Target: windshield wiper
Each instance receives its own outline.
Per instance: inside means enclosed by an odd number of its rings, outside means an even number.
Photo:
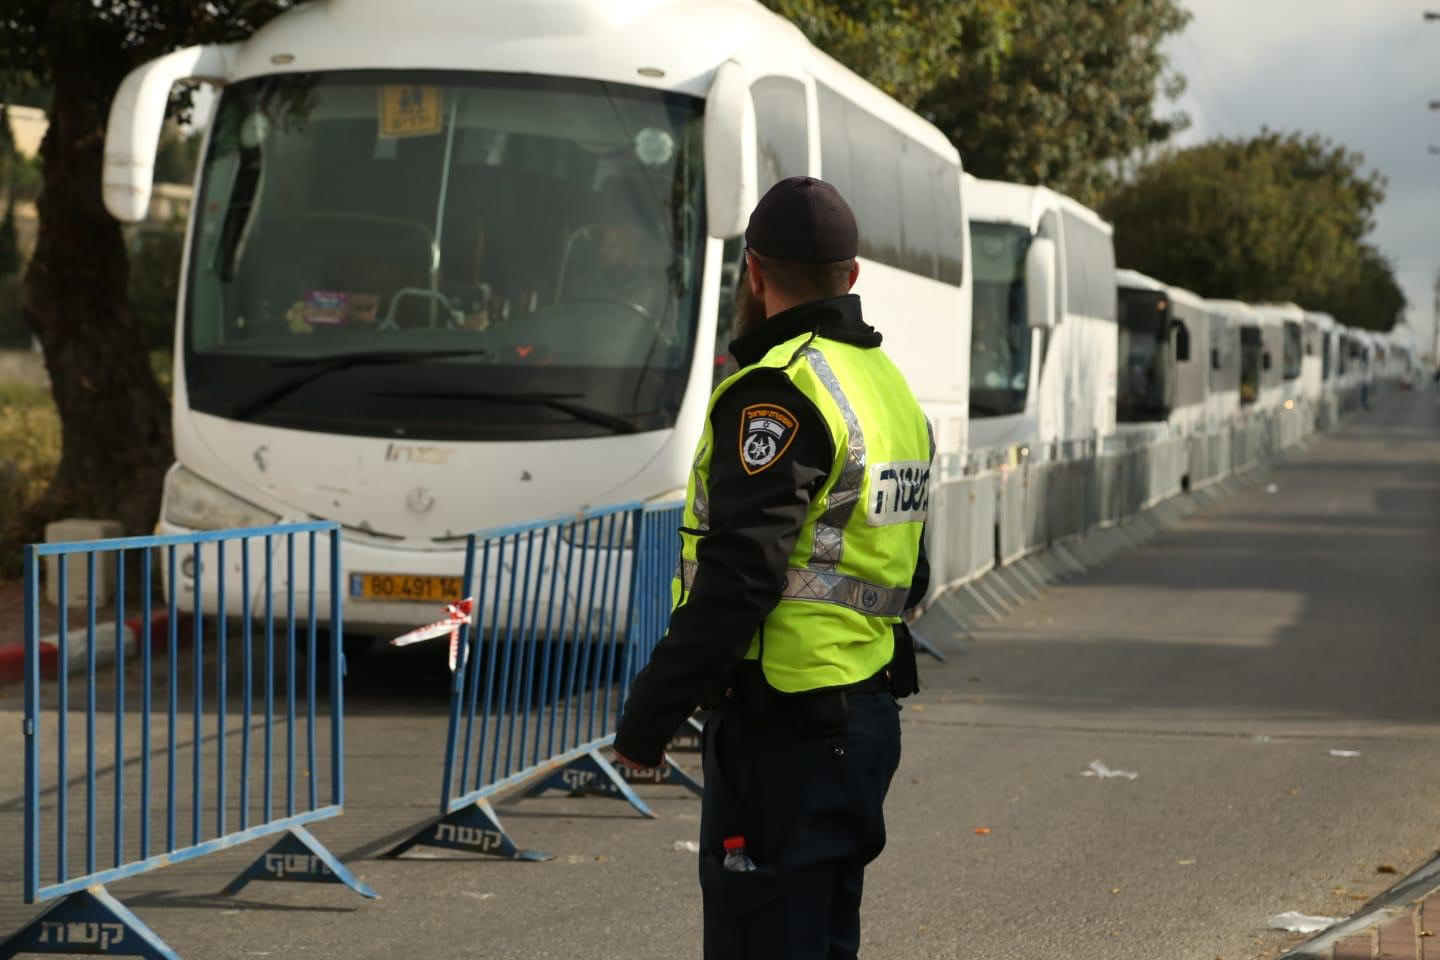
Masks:
[[[564,393],[515,393],[475,391],[383,391],[372,394],[376,396],[439,399],[475,399],[504,404],[544,407],[564,413],[577,420],[606,428],[616,434],[638,433],[639,428],[633,419],[573,401],[584,394]]]
[[[272,386],[236,406],[230,413],[230,419],[246,420],[304,386],[333,372],[360,366],[374,366],[406,363],[421,360],[484,355],[490,352],[484,349],[453,349],[422,351],[372,351],[341,354],[325,358],[289,358],[276,362],[277,366],[304,366],[309,367],[297,375]]]

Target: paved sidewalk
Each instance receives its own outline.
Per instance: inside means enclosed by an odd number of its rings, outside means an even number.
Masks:
[[[1326,960],[1440,960],[1440,890],[1431,894],[1400,915],[1377,924],[1363,933],[1346,937],[1335,943],[1328,953],[1320,954]]]
[[[1394,395],[1274,467],[1264,479],[978,628],[967,654],[938,630],[930,638],[954,653],[945,664],[923,662],[924,692],[903,711],[904,759],[888,800],[889,847],[866,877],[862,958],[877,960],[1276,960],[1308,938],[1266,928],[1278,912],[1344,916],[1384,895],[1395,879],[1382,864],[1406,874],[1435,857],[1440,791],[1440,413],[1432,395]],[[395,960],[572,960],[675,960],[701,953],[695,854],[699,807],[676,787],[641,787],[658,818],[646,821],[617,800],[510,796],[496,807],[518,843],[557,854],[551,863],[518,863],[428,851],[392,861],[379,855],[435,814],[444,749],[449,680],[441,650],[423,645],[352,662],[347,688],[347,812],[312,831],[384,898],[370,902],[336,886],[263,883],[230,898],[216,894],[264,848],[255,843],[117,883],[113,891],[186,960]],[[0,693],[0,795],[0,937],[29,920],[35,910],[20,903],[23,738],[16,695]],[[1325,960],[1386,957],[1435,958],[1429,903],[1418,920],[1397,914],[1360,938],[1364,952],[1317,954]],[[1395,917],[1410,923],[1409,953],[1384,953],[1395,941]],[[72,691],[71,735],[84,734],[80,696]],[[96,729],[98,762],[108,763],[110,726]],[[1094,777],[1094,760],[1138,779]],[[104,823],[113,794],[103,781],[96,797]],[[71,810],[86,799],[80,782],[72,780]]]

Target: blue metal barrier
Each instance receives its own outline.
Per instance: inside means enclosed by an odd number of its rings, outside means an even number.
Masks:
[[[0,959],[23,953],[104,954],[170,960],[176,955],[132,913],[106,892],[104,885],[265,837],[282,836],[223,892],[234,893],[253,880],[342,883],[368,897],[376,896],[306,830],[305,825],[341,814],[344,796],[341,596],[327,585],[340,582],[340,527],[318,522],[229,531],[26,546],[24,556],[25,638],[24,894],[27,904],[62,898],[0,946]],[[328,542],[328,576],[324,584],[328,592],[329,803],[322,804],[317,760],[317,574],[319,540]],[[40,562],[51,557],[59,595],[52,738],[41,697]],[[84,655],[78,678],[83,683],[83,739],[71,733],[70,565],[84,561]],[[98,623],[97,564],[114,567],[114,626]],[[168,617],[160,631],[154,629],[152,602],[158,577],[168,587]],[[179,595],[189,594],[192,618],[189,658],[182,656]],[[238,729],[230,726],[232,654],[241,659]],[[296,591],[306,603],[303,665],[297,644]],[[83,775],[71,781],[72,736],[84,749]],[[263,713],[256,707],[254,661],[258,653],[263,664]],[[104,724],[113,727],[113,758],[96,755]],[[134,737],[127,687],[139,686],[138,738]],[[183,670],[189,669],[189,731],[182,719]],[[102,788],[108,785],[113,803],[109,818],[97,816]],[[296,725],[304,725],[304,771],[297,771]],[[276,667],[282,667],[284,713],[276,716]],[[127,603],[137,600],[139,620],[126,624]],[[263,580],[255,585],[256,552],[263,552]],[[276,598],[283,598],[284,621],[276,625]],[[109,840],[109,865],[102,864],[98,850]],[[131,789],[128,774],[138,766],[138,791]],[[276,752],[276,727],[283,725],[283,749]],[[277,554],[284,555],[283,581],[277,580]],[[69,792],[83,784],[83,808]],[[113,700],[113,711],[101,711],[100,696]],[[259,798],[255,796],[255,767],[261,766]],[[303,670],[303,697],[297,693],[297,675]],[[283,763],[283,784],[275,784],[278,766]]]
[[[494,795],[529,783],[529,796],[557,788],[575,794],[592,793],[622,798],[648,817],[654,814],[630,786],[632,780],[679,784],[698,792],[698,784],[670,760],[654,771],[618,770],[601,752],[611,744],[630,683],[664,633],[670,611],[670,586],[678,560],[680,507],[629,504],[585,512],[576,518],[512,526],[469,536],[464,577],[466,595],[475,598],[471,624],[461,627],[460,653],[453,676],[439,818],[389,852],[394,857],[420,844],[526,860],[550,859],[548,854],[519,848],[506,833],[488,800]]]

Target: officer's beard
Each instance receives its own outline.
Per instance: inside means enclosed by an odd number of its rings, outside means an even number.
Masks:
[[[742,277],[736,299],[736,316],[734,322],[735,337],[739,338],[754,330],[767,319],[766,307],[763,299],[755,297],[746,278]]]

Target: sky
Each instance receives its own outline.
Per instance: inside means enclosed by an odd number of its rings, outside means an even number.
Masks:
[[[1424,22],[1424,10],[1440,11],[1438,0],[1181,0],[1194,17],[1182,33],[1168,39],[1164,47],[1173,67],[1186,77],[1189,87],[1175,105],[1189,114],[1193,125],[1176,139],[1181,147],[1218,136],[1249,136],[1266,126],[1276,130],[1320,133],[1364,155],[1367,165],[1388,177],[1387,199],[1378,211],[1372,241],[1389,257],[1410,304],[1407,317],[1420,351],[1430,353],[1435,342],[1434,283],[1440,264],[1440,156],[1427,153],[1430,145],[1440,146],[1440,111],[1428,110],[1429,100],[1440,100],[1440,21]]]

